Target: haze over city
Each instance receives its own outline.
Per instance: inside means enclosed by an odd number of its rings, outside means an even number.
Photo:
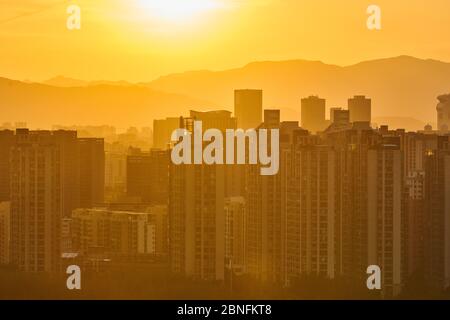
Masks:
[[[2,0],[0,10],[0,299],[431,299],[450,299],[450,88],[450,30],[448,26],[449,1],[378,0],[376,5],[362,0],[72,0]],[[271,315],[270,303],[259,310]],[[186,303],[178,315],[192,311]]]

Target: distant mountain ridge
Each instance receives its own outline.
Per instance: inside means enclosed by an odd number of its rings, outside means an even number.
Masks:
[[[21,121],[26,122],[32,127],[49,128],[53,125],[102,125],[106,124],[124,128],[131,126],[152,126],[153,119],[186,114],[188,110],[199,106],[220,107],[213,103],[178,94],[167,93],[140,86],[93,85],[84,87],[58,87],[35,83],[26,83],[8,79],[0,78],[0,123]]]
[[[328,107],[347,107],[347,99],[355,95],[365,95],[373,99],[373,117],[410,117],[427,122],[435,122],[436,115],[437,96],[450,91],[450,63],[433,60],[425,60],[407,56],[367,61],[344,67],[326,64],[318,61],[297,60],[273,62],[253,62],[241,68],[215,72],[207,71],[189,72],[165,76],[144,85],[157,90],[180,93],[203,98],[227,106],[233,106],[233,96],[229,93],[235,88],[256,88],[264,90],[264,103],[267,108],[281,108],[287,118],[300,118],[300,98],[314,94],[326,98]]]
[[[430,59],[426,60],[407,56],[390,58],[367,61],[344,67],[328,64],[318,61],[297,60],[252,62],[243,67],[220,71],[191,71],[164,76],[150,82],[134,84],[124,81],[85,81],[58,76],[41,84],[20,82],[7,79],[0,79],[0,106],[3,112],[1,117],[8,121],[27,121],[37,125],[68,124],[98,124],[125,125],[151,125],[153,118],[157,118],[187,114],[190,109],[207,110],[218,108],[233,111],[233,90],[244,88],[256,88],[264,90],[264,108],[281,108],[283,119],[300,120],[300,98],[314,94],[326,98],[328,107],[346,107],[347,99],[355,95],[366,95],[372,99],[374,120],[383,120],[394,126],[402,125],[409,130],[419,130],[418,126],[425,123],[436,123],[436,114],[437,96],[450,92],[450,63]]]
[[[108,81],[104,80],[98,81],[87,81],[81,80],[65,77],[60,75],[45,81],[41,84],[46,84],[52,86],[69,88],[70,87],[81,87],[101,85],[127,86],[131,86],[135,85],[126,81]]]

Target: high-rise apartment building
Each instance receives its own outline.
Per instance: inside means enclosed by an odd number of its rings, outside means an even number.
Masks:
[[[438,136],[437,148],[426,151],[424,162],[425,180],[424,191],[425,195],[424,212],[425,227],[424,234],[424,260],[425,278],[427,283],[432,287],[439,290],[447,289],[450,285],[450,161],[449,136]]]
[[[194,121],[201,121],[203,130],[213,129],[217,129],[224,133],[228,129],[236,129],[237,125],[237,119],[231,116],[231,112],[222,110],[214,111],[201,112],[190,110],[190,118]]]
[[[226,232],[225,202],[228,186],[232,186],[233,176],[230,166],[222,165],[175,165],[171,162],[170,166],[169,201],[169,213],[170,263],[172,272],[191,278],[207,280],[224,280],[225,270],[225,251],[226,247],[225,236]],[[223,132],[227,129],[232,129],[237,125],[229,112],[221,111],[214,111],[205,113],[191,112],[191,118],[183,119],[182,127],[193,133],[193,121],[202,121],[202,129],[217,128]]]
[[[407,242],[405,247],[407,260],[407,274],[411,277],[416,277],[424,274],[424,266],[425,256],[424,247],[426,221],[424,216],[425,210],[425,171],[413,171],[408,174],[406,181],[405,206],[407,221],[404,221],[407,229]]]
[[[60,261],[60,225],[64,212],[62,192],[64,185],[62,178],[61,154],[59,144],[51,132],[28,132],[28,130],[17,130],[17,143],[11,148],[11,262],[23,271],[38,272],[49,272],[58,270]]]
[[[142,202],[157,204],[167,204],[168,198],[169,169],[170,153],[166,150],[153,149],[148,152],[144,152],[139,149],[135,149],[131,148],[127,157],[127,195],[131,197],[136,197]]]
[[[448,95],[442,95],[438,97],[439,103],[437,106],[437,114],[438,130],[444,132],[448,132],[450,129],[450,94],[446,94]]]
[[[105,187],[112,189],[116,188],[121,190],[125,190],[126,186],[126,181],[127,173],[126,175],[127,163],[127,157],[126,153],[112,152],[105,152]]]
[[[223,280],[225,267],[225,165],[175,165],[171,164],[170,169],[169,233],[170,243],[170,262],[172,272],[191,278],[207,280]]]
[[[124,256],[131,258],[140,255],[157,255],[157,242],[164,240],[162,239],[157,239],[157,235],[161,234],[161,230],[157,230],[158,226],[154,213],[144,212],[111,211],[107,209],[97,209],[75,209],[72,215],[71,227],[73,240],[73,250],[86,257],[93,253],[97,254],[100,253],[107,257]]]
[[[47,272],[58,270],[60,261],[60,254],[63,247],[61,240],[61,224],[63,220],[69,218],[73,209],[81,207],[91,207],[94,203],[103,202],[104,178],[104,162],[103,139],[78,139],[76,131],[30,131],[26,129],[17,129],[14,138],[14,142],[9,151],[9,171],[11,190],[11,262],[22,270],[38,272],[43,271]]]
[[[173,131],[180,128],[180,118],[175,117],[171,118],[168,118],[160,120],[154,120],[153,125],[153,148],[157,149],[166,150],[168,149],[171,141],[171,136]]]
[[[372,116],[371,105],[371,99],[369,99],[364,96],[359,96],[359,95],[352,98],[348,99],[348,109],[350,113],[350,122],[368,122],[370,125]]]
[[[0,265],[4,265],[9,264],[10,260],[10,241],[11,233],[10,229],[11,225],[10,226],[11,219],[10,206],[10,202],[0,202]]]
[[[246,240],[247,270],[251,275],[262,280],[286,284],[301,276],[312,275],[334,278],[334,272],[334,185],[334,152],[330,147],[320,145],[318,137],[311,135],[306,131],[298,127],[298,123],[283,122],[279,125],[280,133],[280,170],[276,176],[260,176],[258,166],[248,166],[247,175],[247,229]]]
[[[324,138],[327,145],[332,146],[335,151],[335,229],[334,233],[335,257],[335,275],[349,279],[354,284],[364,285],[367,278],[366,270],[368,266],[368,227],[369,197],[368,193],[369,185],[368,158],[370,150],[382,142],[382,136],[368,126],[361,126],[357,124],[353,124],[344,130],[330,131]]]
[[[404,154],[405,170],[405,174],[406,178],[411,173],[424,170],[424,163],[425,155],[428,150],[433,150],[437,149],[438,143],[438,139],[436,134],[428,134],[412,132],[409,132],[402,136],[402,150]]]
[[[100,203],[104,203],[105,172],[105,164],[104,141],[103,139],[95,138],[82,138],[77,140],[78,148],[80,175],[80,203],[79,207],[84,208],[90,208]]]
[[[9,201],[10,199],[10,150],[15,140],[14,131],[6,130],[2,130],[0,133],[0,201]]]
[[[271,128],[278,128],[281,122],[280,110],[272,109],[268,109],[264,110],[264,126]]]
[[[66,217],[65,217],[61,219],[61,252],[62,254],[69,253],[73,253],[73,246],[72,239],[73,241],[72,232],[72,218]]]
[[[313,134],[317,132],[322,131],[326,128],[325,114],[326,110],[326,100],[322,99],[317,96],[310,96],[301,100],[301,124],[302,128],[309,131]]]
[[[234,97],[234,114],[237,119],[237,125],[238,129],[245,129],[256,128],[262,123],[263,111],[263,90],[254,90],[246,89],[244,90],[235,90]]]
[[[330,122],[336,126],[347,126],[350,122],[350,114],[349,110],[344,110],[341,108],[331,108],[330,111]]]
[[[245,273],[246,261],[245,262],[246,254],[246,214],[245,199],[242,197],[232,197],[230,198],[226,198],[225,203],[225,217],[226,221],[225,234],[225,241],[226,249],[225,247],[226,266],[234,272],[242,274]]]
[[[59,130],[46,133],[51,135],[53,143],[57,146],[59,155],[59,166],[61,181],[61,200],[64,217],[70,217],[71,211],[80,206],[81,193],[80,190],[81,183],[80,158],[77,135],[77,131],[69,131]],[[41,135],[45,132],[37,131],[29,131],[28,134],[33,135]],[[94,177],[99,173],[95,172],[92,176],[85,176],[83,177],[86,181]],[[101,171],[100,174],[104,174]]]
[[[314,144],[304,144],[300,142],[296,142],[293,148],[291,156],[291,167],[288,179],[287,195],[286,238],[286,278],[288,282],[303,275],[313,275],[325,278],[334,278],[335,274],[334,258],[335,202],[335,171],[334,150],[328,146],[323,146]]]
[[[378,265],[382,271],[382,293],[387,296],[394,296],[400,293],[404,280],[406,267],[405,250],[406,239],[405,234],[406,223],[402,200],[403,196],[403,161],[398,138],[398,144],[381,144],[368,151],[368,164],[367,169],[368,179],[367,183],[368,205],[368,212],[367,222],[368,232],[367,239],[368,265]]]

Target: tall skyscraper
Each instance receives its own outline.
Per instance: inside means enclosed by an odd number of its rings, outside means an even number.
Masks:
[[[58,147],[60,160],[59,167],[62,187],[61,190],[61,201],[63,209],[63,213],[64,217],[70,217],[72,209],[80,207],[81,193],[81,180],[80,153],[76,131],[71,131],[59,130],[50,132],[53,141]],[[83,176],[84,180],[86,181],[103,172],[95,172],[91,175]],[[43,134],[38,131],[36,132],[30,131],[30,134]]]
[[[335,154],[333,149],[328,146],[321,146],[315,143],[307,144],[296,142],[291,155],[292,167],[288,177],[287,197],[286,236],[286,249],[287,253],[285,265],[286,271],[286,279],[288,283],[293,279],[297,279],[303,275],[313,275],[331,279],[335,277],[335,262],[334,243],[335,221]]]
[[[262,123],[263,109],[263,90],[248,90],[235,90],[234,99],[234,114],[237,119],[237,125],[238,129],[245,129],[256,128]]]
[[[335,255],[335,275],[350,279],[353,284],[364,284],[368,262],[368,158],[369,150],[380,143],[381,136],[367,126],[361,127],[355,124],[344,130],[330,131],[324,138],[326,144],[332,146],[335,151]]]
[[[309,134],[295,123],[283,122],[279,125],[280,131],[280,170],[276,176],[260,176],[258,166],[248,166],[247,175],[247,227],[246,240],[247,269],[251,275],[262,280],[285,284],[301,276],[312,275],[334,278],[334,272],[334,177],[334,151],[329,147],[320,145],[318,137]]]
[[[424,264],[425,258],[424,246],[426,221],[424,216],[425,210],[425,171],[413,171],[408,174],[406,181],[405,208],[407,214],[406,218],[407,238],[406,248],[405,246],[407,261],[407,268],[408,276],[416,277],[424,275]]]
[[[424,163],[423,163],[425,151],[431,149],[436,149],[437,145],[437,140],[435,135],[428,135],[416,133],[408,133],[404,136],[403,145],[405,165],[405,173],[406,177],[411,173],[424,170]]]
[[[438,130],[444,132],[448,132],[450,128],[450,94],[446,94],[448,95],[442,95],[438,97],[439,103],[437,106],[437,112]]]
[[[61,155],[59,146],[54,136],[49,132],[28,132],[28,130],[17,130],[17,141],[11,150],[11,262],[23,271],[36,272],[49,272],[58,270],[60,261],[60,224],[64,213],[62,199],[62,190],[64,185],[61,174]]]
[[[169,167],[170,155],[167,150],[163,150],[153,149],[148,152],[144,152],[139,149],[135,149],[131,148],[127,158],[127,195],[131,197],[136,197],[142,202],[157,204],[167,204],[168,200]]]
[[[405,252],[405,231],[406,224],[403,205],[403,162],[398,138],[398,145],[382,144],[368,151],[368,165],[367,169],[368,179],[368,216],[367,220],[368,234],[367,238],[368,242],[367,246],[368,258],[367,265],[378,265],[383,272],[382,281],[382,293],[387,296],[394,296],[399,294],[404,282],[406,266]]]
[[[172,272],[191,278],[207,280],[223,280],[225,267],[225,215],[224,211],[225,203],[225,165],[175,165],[171,164],[170,169],[169,233],[170,243],[170,262]]]
[[[437,136],[438,142],[437,148],[426,151],[424,160],[425,182],[424,188],[425,192],[424,216],[425,222],[424,238],[425,278],[428,284],[435,289],[442,290],[450,287],[450,190],[450,161],[449,136]]]
[[[130,148],[129,153],[127,156],[127,173],[126,182],[127,195],[130,197],[134,197],[138,198],[142,202],[150,202],[152,196],[151,193],[151,171],[152,161],[150,154],[135,148]]]
[[[126,180],[127,156],[125,153],[115,152],[105,152],[105,187],[112,189],[116,189],[125,190],[126,186]]]
[[[364,96],[354,96],[354,98],[348,99],[348,109],[350,113],[350,122],[368,122],[370,125],[372,116],[371,105],[371,99],[369,99]]]
[[[103,139],[95,138],[83,138],[78,140],[80,172],[80,203],[79,207],[84,208],[90,208],[97,204],[104,202],[105,170],[105,164],[104,141]]]
[[[225,275],[226,226],[225,205],[225,198],[233,196],[232,188],[240,184],[235,184],[233,168],[238,166],[216,165],[175,165],[171,162],[170,166],[169,201],[169,213],[170,263],[172,272],[192,278],[208,280],[223,280]],[[226,129],[234,129],[237,121],[231,117],[231,113],[226,111],[197,112],[192,111],[189,118],[182,118],[182,127],[193,133],[193,121],[202,121],[203,130],[218,128],[224,135]]]
[[[10,150],[15,141],[14,131],[6,130],[2,130],[0,133],[0,201],[9,201],[10,199]]]
[[[194,121],[202,121],[202,130],[214,129],[218,129],[225,135],[226,129],[237,129],[237,119],[231,116],[231,112],[222,110],[215,111],[201,112],[191,110],[189,118],[182,118],[181,126],[186,129],[192,131]],[[243,196],[245,185],[245,166],[241,165],[227,165],[225,168],[225,193],[226,197],[236,197]]]
[[[91,207],[94,203],[103,202],[104,178],[104,162],[103,139],[77,139],[76,131],[30,131],[26,129],[17,129],[14,139],[14,143],[10,149],[10,165],[9,172],[11,187],[11,262],[24,271],[45,272],[58,270],[60,262],[60,254],[62,249],[61,238],[61,223],[64,218],[69,218],[73,209],[81,207]]]
[[[0,202],[0,265],[4,265],[9,264],[10,260],[10,239],[11,235],[10,226],[11,228],[10,221],[11,214],[10,211],[10,202]]]
[[[225,237],[226,248],[225,252],[226,262],[226,266],[237,273],[245,273],[246,260],[246,214],[245,199],[242,197],[233,197],[225,199],[225,216],[226,220]]]
[[[172,117],[173,118],[168,118],[160,120],[154,120],[153,125],[153,145],[152,147],[156,149],[167,150],[171,141],[171,136],[172,132],[180,127],[180,118]]]
[[[302,128],[309,131],[313,133],[324,130],[326,126],[325,117],[326,107],[326,103],[325,99],[322,99],[317,96],[310,96],[302,99],[301,104],[301,124]]]

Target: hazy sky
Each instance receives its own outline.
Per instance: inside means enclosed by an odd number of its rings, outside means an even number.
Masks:
[[[342,65],[346,65],[365,60],[406,54],[422,58],[433,58],[450,62],[450,26],[448,18],[450,7],[448,0],[260,0],[35,0],[0,0],[0,76],[18,79],[42,80],[61,75],[88,80],[101,79],[114,80],[149,81],[163,74],[196,69],[210,69],[215,70],[238,67],[255,60],[307,59]],[[366,10],[370,4],[378,4],[382,10],[382,31],[369,31],[366,26],[367,15]],[[66,28],[68,4],[78,4],[81,9],[81,30],[71,31]]]

